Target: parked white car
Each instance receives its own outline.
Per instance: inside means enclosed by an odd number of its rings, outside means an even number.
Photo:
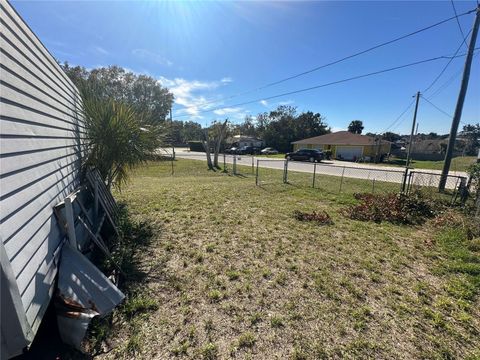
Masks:
[[[261,150],[261,152],[262,155],[273,155],[278,154],[278,151],[275,149],[271,147],[267,147]]]

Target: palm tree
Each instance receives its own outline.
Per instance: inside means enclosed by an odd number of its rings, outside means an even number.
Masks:
[[[163,142],[164,132],[160,125],[150,120],[143,114],[136,111],[133,106],[113,99],[100,96],[98,91],[87,85],[81,87],[87,142],[87,156],[86,165],[94,167],[98,169],[108,188],[114,185],[119,187],[127,181],[130,169],[152,157]]]
[[[358,120],[354,120],[349,124],[348,129],[348,131],[355,134],[361,134],[364,128],[363,123],[362,121]]]

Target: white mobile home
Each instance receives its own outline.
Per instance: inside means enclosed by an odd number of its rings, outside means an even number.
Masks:
[[[0,203],[1,307],[1,359],[7,358],[18,354],[31,343],[51,298],[58,269],[58,260],[64,239],[52,209],[78,186],[85,131],[81,113],[79,92],[57,63],[54,58],[6,0],[0,0],[1,37],[0,42],[1,69],[0,78]]]

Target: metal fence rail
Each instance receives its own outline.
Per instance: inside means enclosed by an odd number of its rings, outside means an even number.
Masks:
[[[277,159],[255,158],[256,162],[255,164],[256,168],[255,171],[256,185],[261,185],[279,183],[286,183],[285,174],[285,165],[286,161],[282,159]]]
[[[300,187],[311,187],[339,193],[386,192],[406,192],[419,191],[431,193],[438,193],[438,185],[442,174],[431,172],[424,172],[407,169],[398,169],[400,170],[339,165],[320,163],[293,162],[287,160],[257,159],[256,180],[257,185],[281,182]],[[453,202],[463,200],[467,193],[466,187],[467,181],[465,176],[448,175],[446,185],[447,192],[441,194],[442,197]],[[283,166],[283,176],[280,178],[280,173]],[[268,167],[277,169],[276,170],[266,169]]]
[[[406,192],[419,191],[440,197],[449,201],[463,203],[468,195],[466,176],[448,175],[446,183],[446,191],[440,194],[437,189],[442,174],[432,172],[398,168],[398,169],[362,166],[355,166],[347,164],[331,164],[324,162],[317,163],[290,161],[284,159],[259,157],[248,155],[241,155],[219,154],[219,165],[221,169],[243,177],[255,177],[255,183],[259,186],[287,183],[299,187],[310,187],[327,191],[331,193],[398,192]],[[205,161],[205,153],[179,153],[177,157]],[[172,175],[174,171],[174,161],[172,161]]]
[[[417,171],[413,170],[408,172],[408,177],[406,191],[408,193],[415,191],[430,194],[438,194],[438,188],[442,175],[436,173]],[[468,195],[467,182],[467,178],[464,176],[452,175],[448,175],[446,179],[445,190],[441,195],[445,199],[449,200],[453,203],[459,201],[463,203]]]
[[[320,188],[327,189],[331,191],[335,189],[339,192],[346,192],[350,193],[363,192],[388,191],[401,191],[405,177],[405,170],[397,170],[337,165],[321,163],[296,163],[286,161],[286,178],[288,183],[293,185],[304,186],[309,185],[315,188]]]

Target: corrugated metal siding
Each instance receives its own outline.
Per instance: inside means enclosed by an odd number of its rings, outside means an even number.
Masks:
[[[0,0],[0,21],[1,25],[0,46],[0,198],[0,234],[16,280],[28,321],[34,332],[36,332],[53,290],[53,283],[57,270],[56,258],[62,239],[52,208],[79,184],[79,170],[85,134],[85,129],[80,113],[81,102],[78,91],[43,45],[6,0]]]

